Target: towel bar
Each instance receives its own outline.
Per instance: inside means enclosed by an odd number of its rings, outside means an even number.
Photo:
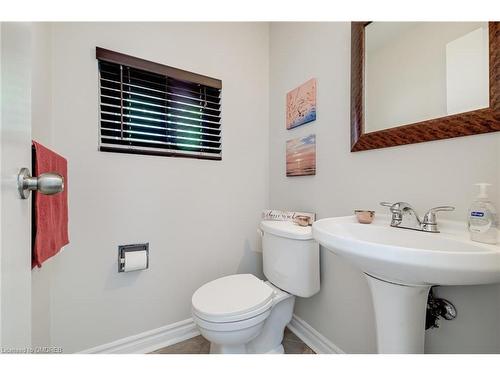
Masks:
[[[53,195],[63,191],[64,189],[64,177],[55,173],[44,173],[36,177],[32,177],[28,168],[21,168],[17,178],[18,184],[18,189],[21,199],[26,199],[29,197],[31,190],[36,190],[45,195]]]

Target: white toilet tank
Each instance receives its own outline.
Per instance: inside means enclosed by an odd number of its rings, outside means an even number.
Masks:
[[[263,248],[263,265],[264,273],[270,282],[279,288],[291,294],[301,297],[309,297],[315,294],[320,290],[319,245],[312,237],[312,229],[310,226],[302,227],[292,222],[284,221],[262,221],[260,226],[263,232],[262,244]]]

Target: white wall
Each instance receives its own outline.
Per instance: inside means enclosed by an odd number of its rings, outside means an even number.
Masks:
[[[446,44],[446,75],[447,113],[451,114],[464,112],[481,108],[489,107],[489,37],[488,22],[485,25],[466,34]]]
[[[465,220],[467,209],[476,193],[472,183],[485,180],[495,184],[497,191],[492,195],[498,207],[500,134],[489,134],[355,153],[350,153],[350,23],[272,23],[270,30],[270,133],[269,148],[270,208],[317,212],[319,218],[352,214],[356,208],[374,209],[384,212],[377,202],[403,200],[412,203],[421,213],[428,208],[443,204],[455,205],[457,211],[441,216]],[[361,273],[340,258],[322,249],[322,289],[319,294],[309,299],[298,299],[296,313],[346,352],[374,352],[376,348],[372,305],[368,287]],[[426,351],[431,353],[490,352],[500,353],[500,286],[449,287],[437,288],[438,296],[450,299],[459,310],[456,321],[444,322],[439,330],[427,334]],[[318,79],[317,121],[290,131],[285,130],[285,96],[288,91],[311,77]],[[286,178],[285,173],[285,160],[284,153],[286,140],[315,132],[317,140],[317,176]]]
[[[52,25],[52,147],[68,159],[69,218],[70,244],[49,262],[50,284],[50,344],[64,348],[64,352],[74,352],[185,319],[190,317],[190,298],[195,289],[211,279],[237,272],[261,273],[261,254],[254,251],[260,246],[256,230],[261,209],[268,206],[268,24],[260,23],[143,23],[58,23]],[[107,153],[98,152],[98,81],[95,46],[102,47],[222,79],[223,89],[223,161],[216,161]],[[140,242],[150,242],[150,270],[124,274],[117,274],[117,245]]]

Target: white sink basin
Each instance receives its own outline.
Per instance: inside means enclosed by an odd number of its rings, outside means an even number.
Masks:
[[[377,347],[379,353],[424,353],[426,307],[429,289],[433,285],[455,285],[500,283],[500,246],[483,244],[470,241],[466,227],[463,223],[442,220],[438,222],[441,233],[430,233],[391,227],[389,215],[377,215],[372,224],[359,224],[354,216],[321,219],[313,224],[313,237],[322,245],[334,253],[349,260],[352,264],[365,273],[372,294],[377,334]]]
[[[401,284],[453,285],[500,283],[500,247],[496,245],[488,245],[470,241],[465,224],[451,221],[439,220],[440,233],[430,233],[390,227],[390,217],[385,215],[377,215],[372,224],[359,224],[354,216],[321,219],[313,224],[313,237],[321,244],[333,252],[348,259],[364,272],[381,279]]]

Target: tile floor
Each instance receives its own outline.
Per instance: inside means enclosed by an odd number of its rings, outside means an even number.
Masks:
[[[209,352],[210,343],[200,335],[173,345],[159,349],[150,354],[208,354]],[[293,333],[286,327],[284,335],[283,343],[285,354],[316,354]]]

